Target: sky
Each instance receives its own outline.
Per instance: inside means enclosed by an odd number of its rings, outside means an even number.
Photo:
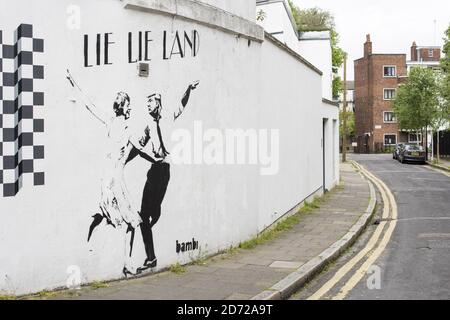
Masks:
[[[416,40],[418,46],[436,45],[442,47],[444,34],[450,23],[450,0],[367,0],[292,0],[296,5],[302,8],[318,7],[331,12],[335,18],[336,28],[340,36],[340,45],[348,54],[348,69],[347,74],[348,80],[353,80],[353,61],[363,56],[363,44],[366,38],[366,34],[370,34],[373,45],[373,53],[406,53],[409,60],[411,43]]]

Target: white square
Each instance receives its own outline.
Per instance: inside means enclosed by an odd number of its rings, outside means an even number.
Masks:
[[[28,106],[32,106],[33,104],[33,92],[22,92],[19,96],[19,102],[23,107],[23,105]]]
[[[44,164],[45,164],[44,160],[40,159],[38,160],[34,160],[34,168],[33,168],[35,173],[38,172],[45,172],[45,168]]]
[[[45,107],[43,106],[34,106],[33,109],[33,118],[36,119],[44,119],[44,115]]]
[[[3,183],[15,183],[17,179],[16,178],[16,173],[14,169],[3,170]]]
[[[44,81],[41,79],[34,79],[33,82],[33,91],[36,92],[45,92]]]
[[[15,128],[16,124],[16,115],[14,114],[3,114],[3,128]]]
[[[0,197],[3,197],[3,188],[4,188],[2,183],[1,185],[0,183]]]
[[[19,177],[18,182],[18,188],[19,190],[22,189],[23,185],[23,175]]]
[[[3,100],[15,101],[15,88],[13,87],[3,87]]]
[[[18,52],[24,51],[28,51],[32,52],[33,50],[33,40],[32,38],[28,38],[22,37],[18,42]]]
[[[16,151],[16,142],[3,142],[3,155],[10,156],[15,155]]]
[[[44,146],[45,144],[44,133],[34,133],[33,136],[33,144],[36,146]]]
[[[22,160],[32,160],[34,157],[33,150],[33,146],[22,146],[21,151],[22,156]]]
[[[3,72],[14,73],[15,71],[15,59],[3,59]]]
[[[32,132],[33,132],[33,119],[22,119],[21,124],[21,132],[27,132],[25,133]]]
[[[19,79],[22,78],[32,79],[33,77],[33,65],[22,65],[19,69],[18,75]]]
[[[34,174],[32,173],[25,173],[21,175],[22,179],[22,183],[25,187],[29,186],[33,186],[34,184]],[[20,187],[20,184],[19,185]]]

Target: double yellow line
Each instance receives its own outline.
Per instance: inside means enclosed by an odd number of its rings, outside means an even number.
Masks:
[[[338,294],[331,298],[334,300],[343,300],[348,294],[361,280],[365,275],[369,269],[382,253],[390,240],[397,223],[398,214],[396,201],[392,193],[385,183],[376,177],[363,167],[352,160],[352,164],[368,179],[377,186],[381,194],[384,204],[381,222],[376,229],[366,246],[355,256],[337,271],[335,275],[316,292],[306,300],[318,300],[322,298],[333,288],[362,260],[366,258],[365,262],[358,268],[340,290]],[[387,225],[387,230],[382,234]]]

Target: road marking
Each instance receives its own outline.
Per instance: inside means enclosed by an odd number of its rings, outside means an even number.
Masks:
[[[385,183],[379,179],[368,172],[369,175],[381,184],[381,185],[385,190],[389,198],[391,206],[391,217],[393,220],[389,222],[389,226],[377,248],[373,252],[369,257],[363,264],[347,282],[341,290],[332,300],[343,300],[348,294],[361,280],[364,277],[368,270],[373,264],[381,255],[385,249],[391,238],[396,226],[397,222],[398,214],[397,205],[394,197],[392,193]]]
[[[327,282],[316,292],[306,300],[318,300],[324,296],[328,292],[348,273],[353,269],[355,265],[369,254],[374,248],[377,243],[386,224],[386,221],[382,221],[378,226],[364,249],[362,250],[354,257],[337,271],[335,275]],[[383,210],[382,219],[384,220],[389,218],[389,214],[390,208],[389,203],[389,199],[388,195],[374,176],[361,166],[355,163],[362,173],[378,187],[380,191],[383,200],[384,206]]]
[[[418,235],[418,238],[423,239],[450,239],[450,233],[433,233],[425,234],[427,233],[423,233]]]
[[[438,169],[430,166],[425,166],[425,168],[426,168],[433,171],[440,173],[448,177],[450,177],[450,173],[443,170]]]

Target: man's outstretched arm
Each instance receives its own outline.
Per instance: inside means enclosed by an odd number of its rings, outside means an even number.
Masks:
[[[199,81],[196,81],[189,85],[189,86],[182,98],[181,102],[181,106],[174,114],[174,121],[175,121],[181,116],[185,109],[188,103],[190,97],[191,91],[196,89],[199,84]]]

